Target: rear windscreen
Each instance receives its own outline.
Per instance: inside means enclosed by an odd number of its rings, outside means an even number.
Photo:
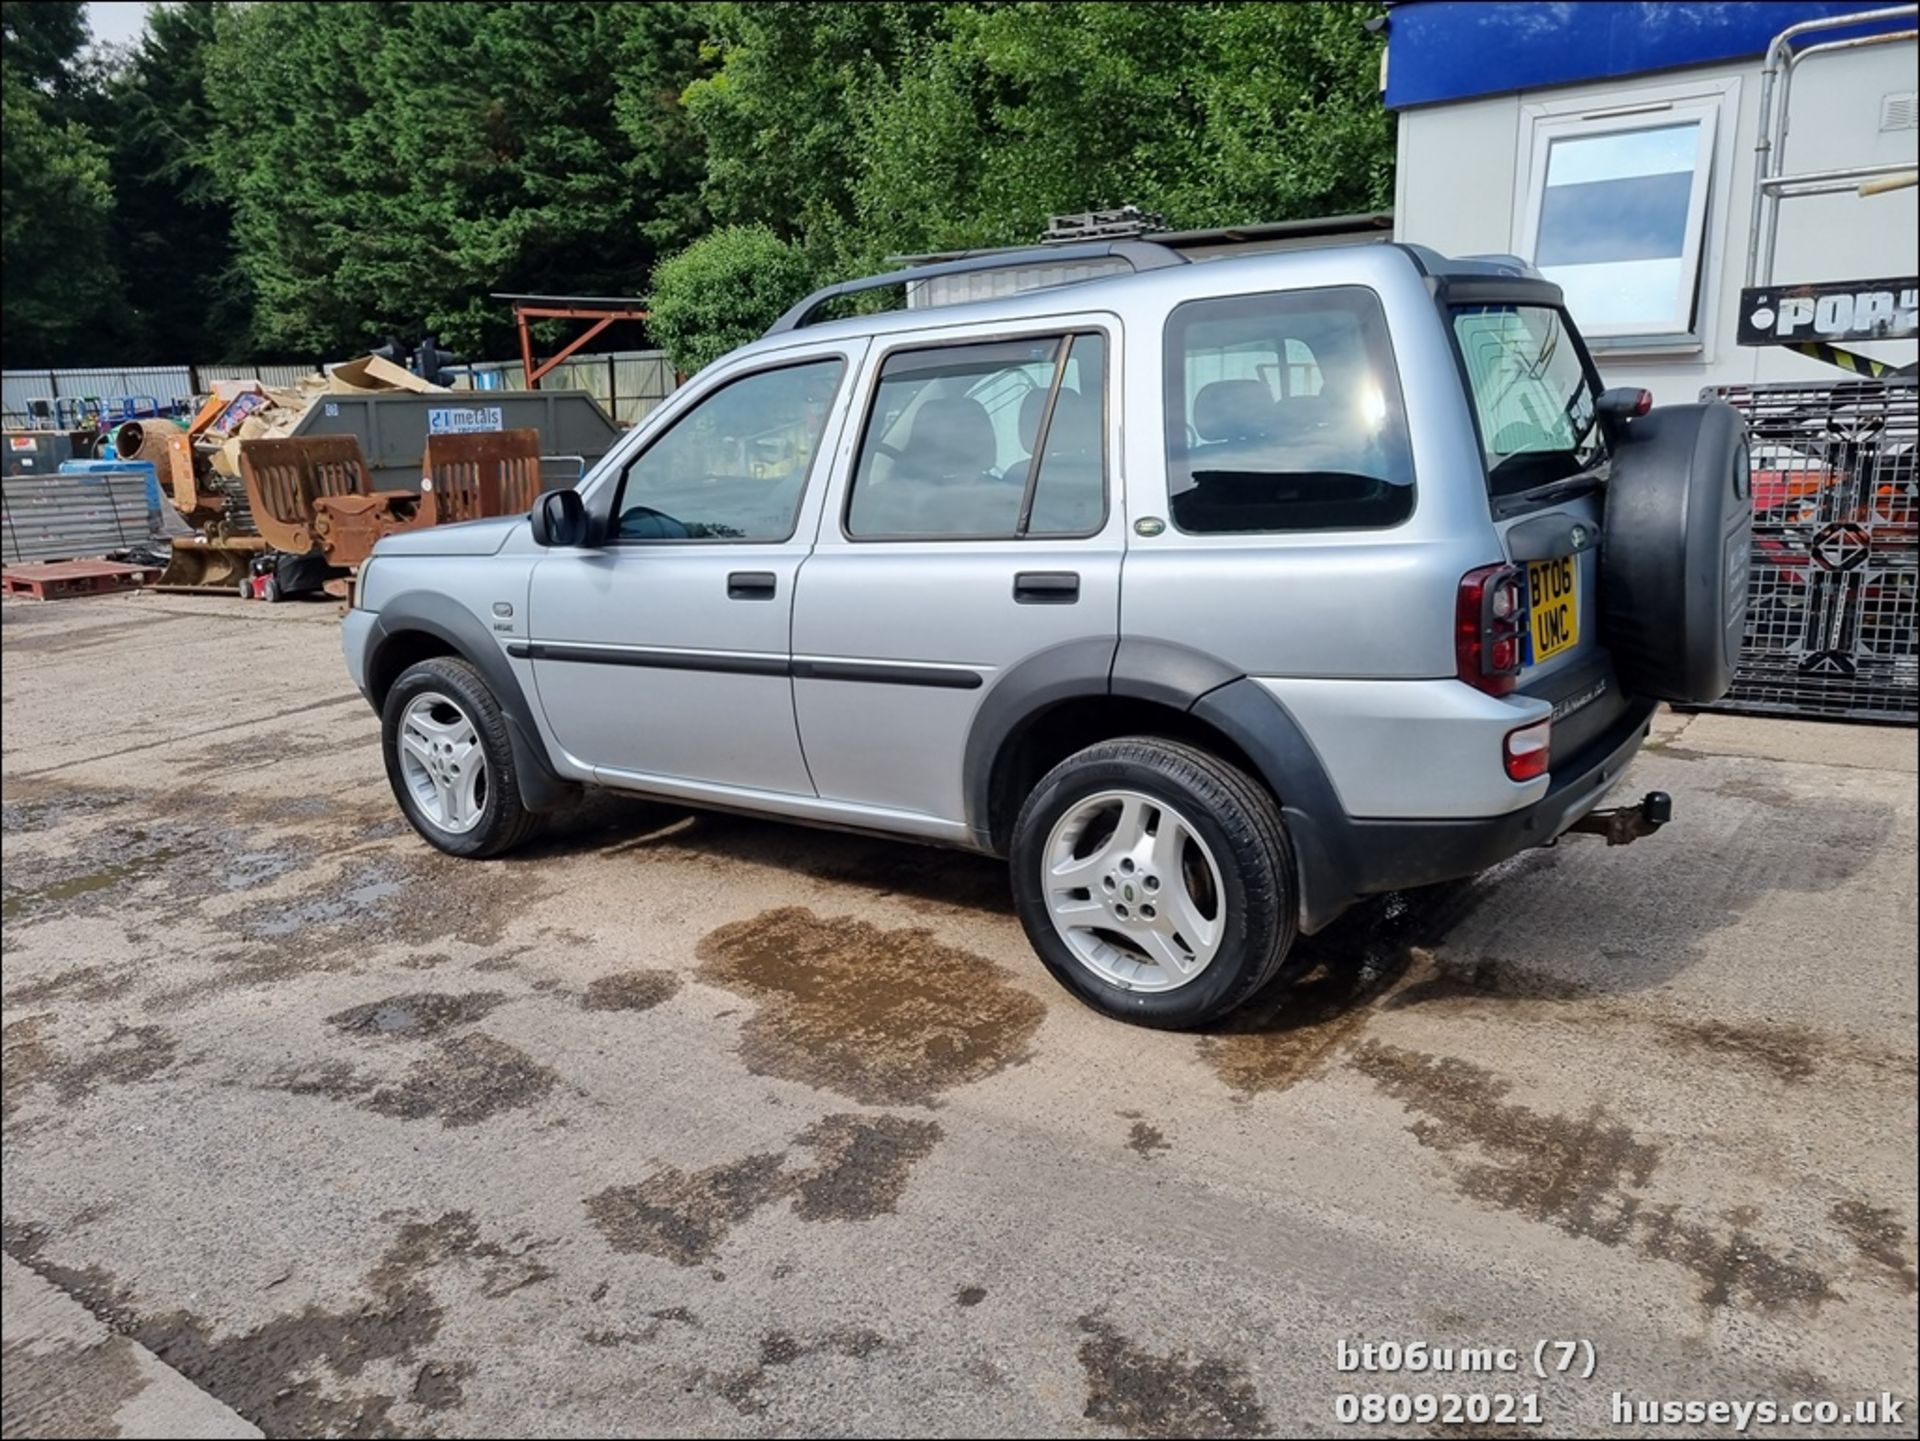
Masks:
[[[1561,312],[1541,306],[1493,305],[1457,307],[1453,312],[1453,326],[1475,404],[1491,494],[1510,495],[1591,470],[1605,458],[1604,442],[1598,425],[1597,396]]]

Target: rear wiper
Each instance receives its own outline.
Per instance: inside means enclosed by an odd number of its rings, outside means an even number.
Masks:
[[[1495,518],[1503,518],[1524,509],[1589,493],[1604,486],[1606,479],[1604,471],[1597,468],[1582,472],[1577,475],[1495,498],[1492,507]]]

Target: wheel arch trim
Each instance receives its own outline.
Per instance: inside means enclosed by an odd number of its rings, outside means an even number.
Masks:
[[[1279,802],[1294,843],[1298,873],[1300,927],[1305,934],[1321,929],[1351,903],[1351,827],[1323,764],[1296,719],[1275,696],[1221,658],[1193,647],[1155,639],[1101,639],[1067,642],[1034,655],[999,675],[977,713],[965,750],[964,790],[968,824],[980,849],[997,852],[992,822],[994,791],[1013,743],[1044,715],[1067,701],[1111,696],[1150,701],[1186,713],[1232,741],[1246,755]]]
[[[436,638],[479,671],[503,712],[512,749],[517,784],[524,807],[533,812],[553,811],[577,796],[578,786],[559,777],[550,759],[529,700],[500,646],[471,612],[446,595],[427,591],[407,591],[393,597],[379,610],[367,652],[368,699],[379,709],[384,701],[386,687],[376,683],[382,652],[400,636],[420,632]]]

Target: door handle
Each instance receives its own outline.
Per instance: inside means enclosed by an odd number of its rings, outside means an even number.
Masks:
[[[1013,597],[1017,604],[1072,604],[1077,602],[1081,580],[1076,572],[1020,572],[1015,575],[1013,585]]]
[[[752,572],[742,571],[729,573],[727,580],[728,598],[735,600],[772,600],[776,594],[776,575],[771,572]]]

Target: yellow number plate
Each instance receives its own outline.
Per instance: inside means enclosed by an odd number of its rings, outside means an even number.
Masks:
[[[1576,645],[1579,637],[1579,619],[1577,599],[1577,562],[1575,556],[1531,563],[1528,567],[1528,592],[1533,664],[1544,661]]]

